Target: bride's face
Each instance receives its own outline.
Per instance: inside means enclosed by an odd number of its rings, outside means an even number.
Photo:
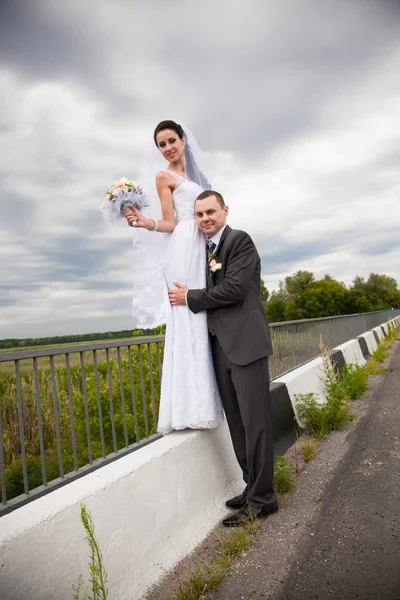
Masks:
[[[158,147],[165,159],[171,163],[175,163],[179,161],[183,156],[184,150],[184,139],[180,139],[176,132],[169,129],[160,131],[157,135],[157,143]]]

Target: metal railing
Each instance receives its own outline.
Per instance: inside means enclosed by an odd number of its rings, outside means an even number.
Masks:
[[[0,353],[0,482],[1,494],[0,515],[93,470],[160,437],[156,433],[164,339],[161,335],[100,343],[81,344],[35,350]]]
[[[319,347],[321,339],[326,346],[331,349],[375,327],[400,314],[400,310],[385,310],[373,312],[339,316],[275,323],[270,325],[272,337],[274,354],[270,359],[270,366],[271,378],[275,379],[281,375],[317,357],[320,353]]]
[[[163,335],[108,342],[73,345],[35,350],[0,353],[0,484],[1,494],[0,515],[153,441],[161,436],[156,434],[164,340]],[[275,378],[318,356],[321,336],[326,345],[332,348],[400,314],[399,310],[271,324],[274,352],[270,361],[271,377]]]

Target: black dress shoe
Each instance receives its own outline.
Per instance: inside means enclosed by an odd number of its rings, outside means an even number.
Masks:
[[[256,519],[264,518],[268,515],[274,513],[278,511],[278,505],[279,504],[275,503],[267,507],[261,508],[254,508],[250,506],[243,508],[237,513],[230,516],[223,520],[223,525],[227,527],[236,527],[241,526]]]
[[[230,508],[239,509],[245,507],[247,503],[247,499],[248,487],[247,485],[241,495],[236,496],[233,498],[226,501],[226,506]]]

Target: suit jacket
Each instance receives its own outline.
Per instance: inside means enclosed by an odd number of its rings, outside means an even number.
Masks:
[[[211,275],[207,263],[207,289],[190,289],[187,294],[187,305],[193,313],[208,310],[208,325],[210,333],[216,336],[226,355],[233,364],[245,365],[272,354],[272,345],[268,322],[262,301],[260,287],[261,267],[259,255],[252,239],[246,232],[232,229],[226,225],[215,253],[223,267]]]

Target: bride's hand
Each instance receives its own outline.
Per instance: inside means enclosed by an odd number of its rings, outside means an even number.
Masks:
[[[147,228],[147,219],[142,215],[140,211],[135,208],[134,206],[130,206],[130,210],[126,210],[122,213],[126,218],[130,227],[138,227]]]

